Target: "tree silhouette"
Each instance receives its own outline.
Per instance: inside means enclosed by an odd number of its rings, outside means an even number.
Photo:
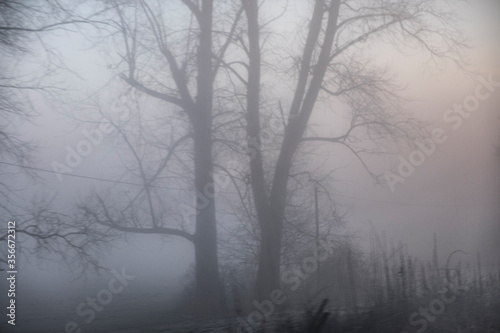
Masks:
[[[249,162],[253,195],[261,233],[260,253],[256,285],[256,298],[267,299],[271,292],[280,287],[280,253],[283,227],[290,175],[294,166],[294,160],[304,146],[310,143],[329,143],[343,147],[353,154],[372,177],[378,178],[368,167],[364,157],[368,153],[380,152],[376,146],[368,146],[367,142],[381,143],[387,140],[410,139],[419,131],[418,123],[401,113],[397,107],[400,101],[396,88],[385,71],[367,63],[363,56],[363,51],[369,42],[386,40],[398,47],[405,45],[417,46],[429,53],[432,62],[447,58],[460,65],[464,64],[461,47],[465,46],[463,38],[453,25],[453,16],[435,1],[315,1],[301,53],[293,69],[295,85],[289,105],[280,146],[271,177],[266,180],[263,153],[261,123],[261,116],[264,112],[262,94],[263,78],[261,74],[264,54],[261,38],[262,24],[259,20],[259,3],[255,0],[243,1],[247,22],[247,44],[240,42],[247,54],[247,78],[244,84],[246,91],[246,118],[247,144],[254,154]],[[328,137],[311,135],[307,130],[312,113],[319,104],[334,99],[343,102],[349,112],[349,124],[343,134]],[[264,105],[282,106],[282,100],[271,102],[266,100]]]

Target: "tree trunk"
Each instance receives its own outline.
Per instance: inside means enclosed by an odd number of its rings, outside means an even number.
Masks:
[[[210,130],[202,134],[198,128],[194,144],[195,148],[194,152],[195,176],[195,185],[197,193],[196,200],[197,209],[196,218],[195,251],[196,277],[196,302],[199,306],[197,312],[203,314],[214,314],[222,309],[222,288],[220,282],[218,267],[217,244],[216,221],[215,202],[213,194],[212,159],[211,161],[212,148],[210,142]]]
[[[294,153],[298,147],[299,141],[286,133],[294,132],[294,126],[288,126],[282,146],[281,154],[278,159],[274,180],[269,201],[269,214],[265,214],[266,220],[259,220],[262,234],[260,246],[260,252],[255,294],[258,300],[268,299],[272,291],[280,287],[281,243],[283,224],[285,211],[287,190],[288,181]]]
[[[255,291],[255,297],[260,300],[268,299],[273,290],[280,288],[280,263],[281,241],[287,194],[287,189],[290,171],[292,167],[294,155],[298,148],[304,133],[322,84],[325,73],[330,60],[330,53],[336,31],[340,4],[339,0],[332,1],[327,9],[328,19],[323,41],[313,75],[309,81],[313,49],[318,42],[321,28],[321,24],[325,11],[324,1],[316,1],[304,52],[296,90],[276,167],[269,197],[267,193],[263,173],[263,162],[261,157],[259,111],[260,63],[260,47],[258,37],[258,9],[256,0],[246,0],[245,9],[248,19],[249,51],[249,70],[247,100],[247,128],[249,139],[249,147],[253,152],[250,162],[252,185],[257,214],[262,235],[261,239],[257,277]],[[307,81],[309,85],[306,91]]]
[[[196,281],[196,296],[197,314],[204,315],[213,315],[219,313],[223,308],[223,295],[218,268],[216,220],[213,174],[212,143],[212,104],[213,94],[212,71],[212,14],[213,0],[202,1],[202,13],[199,17],[200,33],[200,42],[197,55],[198,68],[197,85],[197,95],[195,107],[192,118],[194,149],[194,157],[196,200],[196,223],[195,246]]]
[[[280,287],[280,265],[281,245],[282,223],[276,223],[283,220],[275,220],[271,218],[270,220],[262,221],[261,234],[262,236],[260,244],[259,259],[254,295],[257,300],[261,301],[269,298],[272,291]]]

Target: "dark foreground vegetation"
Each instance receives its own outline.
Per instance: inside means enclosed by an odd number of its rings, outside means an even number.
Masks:
[[[251,299],[228,302],[229,314],[223,318],[213,320],[187,317],[183,320],[168,326],[162,332],[364,332],[405,333],[428,332],[500,332],[500,266],[482,264],[479,253],[471,262],[470,255],[460,251],[452,252],[443,264],[438,264],[438,239],[434,236],[433,260],[423,261],[409,255],[405,245],[387,247],[385,238],[373,234],[371,254],[364,255],[353,250],[339,251],[321,265],[321,272],[315,271],[309,275],[296,290],[284,291],[286,302],[280,305],[271,304],[269,300],[258,302]],[[176,318],[189,311],[189,306],[181,308]],[[230,294],[244,294],[233,290]]]
[[[498,299],[486,303],[476,295],[467,294],[445,308],[443,312],[435,315],[430,310],[427,315],[416,315],[411,325],[409,317],[424,308],[421,304],[426,304],[424,298],[420,304],[416,301],[410,302],[396,302],[392,304],[385,304],[371,307],[362,312],[345,315],[341,315],[336,311],[325,306],[326,300],[313,310],[292,313],[287,312],[267,317],[261,324],[253,326],[249,325],[244,326],[235,318],[214,320],[206,322],[200,321],[187,321],[168,326],[163,332],[276,332],[305,333],[328,332],[387,333],[396,332],[400,333],[427,332],[500,332],[500,303]]]

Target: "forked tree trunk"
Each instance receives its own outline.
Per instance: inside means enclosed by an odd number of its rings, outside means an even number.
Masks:
[[[292,167],[294,155],[298,148],[306,128],[321,86],[329,61],[330,53],[335,35],[340,4],[339,0],[332,1],[327,9],[323,1],[316,1],[305,46],[296,90],[276,167],[270,193],[268,194],[263,171],[263,162],[260,144],[260,120],[259,115],[260,93],[260,54],[258,12],[258,5],[256,0],[245,0],[244,5],[245,12],[248,19],[249,59],[247,94],[247,122],[248,146],[252,153],[250,162],[251,184],[262,237],[261,238],[257,277],[255,289],[255,297],[259,300],[268,299],[273,290],[280,288],[280,261],[282,230],[285,211],[289,174]],[[324,13],[327,12],[327,24],[318,59],[315,65],[314,74],[310,76],[313,50],[318,44]]]

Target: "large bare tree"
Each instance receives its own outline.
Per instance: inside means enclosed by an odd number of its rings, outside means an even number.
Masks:
[[[118,56],[109,56],[121,71],[120,77],[129,87],[146,96],[165,111],[161,115],[170,131],[162,134],[170,136],[135,145],[130,135],[120,124],[113,124],[134,160],[140,183],[144,186],[119,214],[112,214],[119,203],[99,199],[91,205],[80,205],[86,217],[116,231],[123,232],[177,236],[192,242],[195,252],[196,309],[199,314],[218,313],[223,307],[223,292],[220,280],[217,247],[217,240],[212,132],[215,114],[213,105],[215,84],[224,54],[232,41],[232,36],[242,11],[232,5],[216,11],[212,0],[198,2],[189,0],[179,2],[143,1],[115,1],[105,4],[106,14],[116,29],[111,35],[117,43]],[[165,210],[169,198],[155,190],[167,172],[172,172],[175,164],[180,165],[186,177],[191,178],[191,184],[184,182],[181,191],[192,193],[191,197],[182,196],[187,202],[180,208],[193,207],[178,211],[177,215]],[[164,154],[156,166],[141,154],[143,147],[151,144]],[[147,203],[147,223],[137,222],[138,201]],[[188,227],[190,216],[194,215],[194,228]],[[222,18],[214,23],[214,14]],[[137,126],[136,133],[143,130]],[[185,151],[178,154],[179,147]]]
[[[264,24],[259,18],[259,2],[255,0],[243,0],[247,23],[246,35],[240,39],[240,44],[248,58],[246,75],[228,62],[227,67],[246,88],[246,126],[248,146],[252,153],[249,163],[255,208],[260,227],[261,237],[255,292],[258,299],[267,299],[273,290],[280,287],[280,258],[284,218],[291,174],[294,169],[294,162],[302,149],[310,143],[329,143],[346,149],[354,155],[371,176],[376,177],[375,173],[370,170],[364,158],[369,152],[380,152],[380,143],[393,141],[403,138],[410,138],[418,132],[417,123],[399,111],[400,99],[397,88],[385,71],[370,63],[366,54],[373,43],[384,43],[400,48],[407,46],[416,46],[428,53],[432,62],[445,58],[460,64],[463,60],[460,50],[464,45],[462,36],[453,26],[453,16],[446,11],[446,4],[438,1],[390,1],[386,0],[368,1],[345,0],[317,1],[310,4],[311,12],[302,46],[301,54],[297,57],[288,57],[293,63],[282,62],[287,67],[279,69],[293,73],[288,78],[295,80],[295,88],[288,93],[291,98],[288,102],[280,100],[268,101],[269,92],[264,99],[262,65],[268,63],[263,56],[272,53],[267,51],[261,38]],[[275,108],[274,113],[285,113],[282,138],[276,160],[272,162],[273,174],[266,176],[265,168],[269,163],[263,156],[264,147],[262,143],[261,117],[269,109],[269,105]],[[339,124],[345,116],[349,117],[344,132],[331,136],[314,135],[308,128],[314,109],[334,104],[331,117],[337,116]],[[282,59],[287,59],[285,50],[280,50]],[[282,105],[289,109],[284,112]]]

